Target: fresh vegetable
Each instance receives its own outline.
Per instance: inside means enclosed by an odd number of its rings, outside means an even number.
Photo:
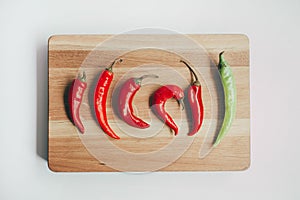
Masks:
[[[229,130],[235,117],[237,100],[237,94],[236,90],[235,81],[231,68],[224,58],[223,53],[225,52],[224,51],[219,54],[219,61],[218,68],[220,75],[223,87],[224,92],[225,112],[225,113],[221,128],[213,145],[216,146],[219,144]]]
[[[188,87],[187,96],[190,108],[191,108],[192,120],[192,126],[188,134],[190,136],[191,136],[197,133],[201,127],[202,123],[203,123],[204,113],[204,108],[202,98],[202,94],[201,90],[202,90],[200,82],[197,75],[190,65],[188,65],[185,61],[181,60],[180,62],[184,63],[188,68],[192,74],[193,76],[191,83],[192,84]]]
[[[179,87],[175,85],[165,85],[156,90],[153,95],[151,105],[152,103],[152,108],[156,115],[168,126],[173,130],[175,135],[179,134],[178,133],[178,128],[177,126],[171,117],[165,109],[165,104],[168,99],[175,98],[178,102],[180,104],[183,106],[183,102],[184,94],[183,90]]]
[[[132,102],[136,93],[141,87],[142,80],[145,78],[150,78],[148,77],[157,78],[159,77],[155,75],[145,75],[138,78],[131,78],[126,81],[122,86],[119,93],[119,100],[118,109],[120,117],[128,124],[134,127],[144,129],[149,127],[150,125],[141,119],[137,117],[134,113],[132,105]]]
[[[75,79],[73,81],[69,90],[68,97],[69,110],[71,119],[76,127],[78,128],[81,133],[84,133],[85,130],[80,118],[79,113],[80,106],[82,101],[84,92],[87,86],[86,79],[86,75],[84,71],[81,77],[79,74],[78,77]]]
[[[114,76],[112,70],[113,66],[118,62],[122,62],[122,59],[116,59],[111,65],[110,67],[105,69],[100,75],[94,92],[94,108],[96,117],[99,124],[103,131],[109,136],[115,139],[120,139],[120,137],[114,133],[107,121],[106,102],[109,89],[110,86]]]

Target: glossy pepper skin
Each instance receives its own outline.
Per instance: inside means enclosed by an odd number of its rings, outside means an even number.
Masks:
[[[118,59],[113,62],[111,66],[103,71],[100,75],[94,92],[94,109],[97,120],[100,126],[105,133],[112,138],[116,139],[120,139],[120,137],[114,133],[109,124],[108,124],[106,108],[106,102],[109,89],[114,76],[112,70],[113,65],[118,61],[120,62],[123,60],[119,59]]]
[[[168,99],[175,98],[183,107],[183,102],[184,94],[183,90],[179,87],[175,85],[165,85],[156,90],[153,95],[152,100],[152,108],[157,116],[168,126],[173,130],[175,135],[179,134],[178,133],[178,128],[172,118],[165,109],[165,104]]]
[[[180,62],[184,63],[189,69],[195,79],[195,82],[192,78],[192,82],[191,84],[188,88],[187,93],[188,102],[191,109],[192,119],[192,126],[188,134],[190,136],[192,136],[196,134],[200,129],[202,125],[204,116],[204,109],[202,97],[202,88],[200,82],[196,73],[195,72],[185,61],[181,60]]]
[[[134,98],[137,92],[141,87],[141,83],[144,78],[151,77],[158,78],[158,76],[152,75],[145,75],[138,78],[131,78],[126,81],[122,86],[119,93],[119,100],[118,109],[120,117],[129,125],[137,128],[144,129],[149,127],[150,125],[135,115],[134,112],[132,104]]]
[[[216,147],[221,141],[228,132],[229,131],[235,116],[236,110],[237,99],[237,95],[235,81],[231,68],[224,58],[223,55],[224,51],[219,54],[219,61],[218,68],[220,75],[223,87],[224,92],[225,112],[224,118],[223,121],[221,128],[213,145]]]
[[[199,85],[194,84],[194,85],[189,86],[188,91],[188,101],[192,111],[192,127],[188,134],[190,136],[192,136],[197,133],[200,129],[202,125],[203,121],[204,113],[204,108],[203,106],[201,86]]]
[[[84,133],[85,130],[79,115],[79,111],[83,96],[85,90],[87,86],[85,72],[82,73],[84,74],[80,77],[78,74],[78,78],[73,80],[73,81],[69,90],[68,97],[69,110],[71,119],[75,125],[81,133]]]

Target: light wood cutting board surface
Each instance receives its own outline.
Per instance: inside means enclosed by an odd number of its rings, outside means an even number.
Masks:
[[[83,139],[69,119],[66,110],[66,97],[68,88],[72,80],[77,76],[78,72],[84,70],[89,78],[87,82],[88,86],[81,109],[81,116],[84,120],[84,125],[90,127],[90,132],[97,132],[98,127],[93,116],[90,101],[95,83],[100,72],[109,65],[115,55],[121,52],[124,62],[116,65],[114,69],[115,77],[108,95],[112,99],[116,99],[119,87],[129,76],[152,72],[161,74],[159,80],[174,82],[184,88],[190,76],[189,72],[179,61],[182,57],[169,51],[161,49],[148,48],[124,52],[123,45],[117,46],[124,41],[120,40],[113,46],[95,49],[97,45],[101,44],[114,36],[108,35],[60,35],[49,38],[49,134],[48,161],[50,169],[54,171],[77,172],[84,172],[97,171],[101,172],[122,171],[122,169],[114,168],[114,161],[122,160],[119,154],[111,153],[110,157],[112,164],[99,159],[93,152],[104,151],[109,155],[109,150],[104,146],[107,141],[117,148],[135,155],[152,153],[164,148],[174,140],[174,136],[170,132],[168,128],[162,125],[159,120],[152,120],[151,127],[162,127],[157,134],[147,138],[135,137],[122,131],[129,128],[115,115],[114,100],[107,100],[107,108],[108,118],[112,128],[118,132],[121,139],[117,141],[106,138],[105,134],[101,133],[90,136],[87,140]],[[221,118],[213,114],[219,107],[211,102],[210,85],[203,85],[203,98],[206,103],[204,124],[200,131],[193,139],[187,149],[180,154],[173,162],[162,162],[160,168],[154,169],[161,171],[205,171],[228,170],[242,170],[247,169],[250,163],[250,129],[249,74],[249,41],[245,35],[188,35],[186,36],[206,49],[208,58],[215,65],[218,61],[218,55],[221,51],[225,51],[225,58],[231,66],[235,77],[238,94],[236,118],[229,132],[218,147],[210,150],[205,157],[199,158],[199,153],[204,141],[214,134],[206,135],[212,124],[217,123]],[[147,121],[154,118],[147,107],[149,97],[157,88],[159,84],[151,84],[151,80],[147,80],[142,88],[137,94],[134,100],[134,105],[139,116]],[[177,103],[171,99],[166,106],[172,117],[182,124],[188,124],[190,121],[184,112],[179,110]],[[161,43],[166,41],[166,35],[143,35],[136,38],[136,42],[152,38],[154,42]],[[136,163],[161,162],[161,158],[150,162],[147,156],[142,157],[136,156],[127,161],[126,165],[130,166]],[[179,51],[188,57],[198,59],[197,51],[184,46]],[[203,76],[211,71],[211,66],[207,67],[200,67],[201,73],[200,80],[211,79]],[[130,168],[124,167],[124,171],[140,171],[137,165]],[[88,59],[93,56],[90,52],[95,52],[102,58]],[[182,134],[177,138],[179,142],[188,139]],[[222,96],[218,95],[213,101],[222,102]],[[176,73],[182,75],[178,78],[174,78]],[[187,131],[182,125],[182,132]],[[174,45],[174,49],[182,47]],[[175,74],[171,76],[170,69]],[[135,158],[144,160],[135,161]],[[216,82],[221,80],[210,80]]]

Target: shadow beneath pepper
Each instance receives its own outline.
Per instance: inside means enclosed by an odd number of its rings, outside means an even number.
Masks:
[[[211,61],[210,67],[213,80],[215,80],[214,83],[214,87],[215,87],[217,92],[216,94],[218,101],[217,101],[218,103],[216,107],[217,110],[216,115],[216,127],[212,143],[213,143],[216,141],[217,137],[222,125],[225,113],[225,107],[224,92],[222,83],[221,78],[216,65]]]
[[[156,111],[154,107],[154,95],[155,91],[150,95],[149,99],[148,104],[149,102],[149,106],[152,112],[158,119],[164,123],[166,122],[164,121],[160,118],[158,113]]]
[[[63,99],[65,111],[69,120],[74,124],[73,120],[72,119],[70,110],[68,97],[69,95],[69,91],[71,87],[72,81],[70,81],[67,85],[64,91],[64,94]]]
[[[119,84],[119,86],[115,88],[114,87],[114,91],[112,95],[112,107],[113,111],[120,120],[122,119],[121,116],[121,115],[118,108],[119,106],[119,101],[120,97],[119,96],[121,88],[123,85],[124,84]]]
[[[150,108],[151,108],[152,111],[153,109],[152,107],[153,103],[153,94],[155,93],[152,93],[149,98],[149,99],[148,103]]]

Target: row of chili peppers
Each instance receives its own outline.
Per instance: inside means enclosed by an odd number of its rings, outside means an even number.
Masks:
[[[122,62],[122,59],[116,59],[113,63],[100,74],[94,93],[94,109],[97,120],[100,126],[107,135],[115,139],[121,139],[112,129],[109,124],[107,119],[106,106],[107,95],[111,84],[113,80],[114,74],[112,70],[114,65]],[[149,127],[150,125],[135,115],[133,109],[132,103],[135,95],[141,87],[142,80],[149,77],[158,78],[156,75],[145,75],[138,78],[130,78],[123,84],[120,90],[118,109],[120,117],[128,124],[134,127],[143,129]],[[163,85],[153,93],[151,101],[151,107],[160,120],[162,121],[173,130],[176,136],[178,133],[178,128],[176,124],[165,108],[165,105],[168,100],[172,98],[176,99],[179,104],[184,108],[183,100],[184,96],[184,92],[178,85]],[[187,98],[191,110],[192,124],[188,134],[190,137],[198,132],[203,122],[204,112],[204,108],[202,98],[201,84],[195,71],[185,60],[179,60],[189,69],[192,78],[191,83],[187,90]],[[83,75],[74,80],[69,91],[69,102],[71,118],[75,126],[78,128],[81,133],[84,133],[84,127],[79,116],[79,110],[83,95],[84,92],[87,86],[85,73],[83,71]],[[222,53],[220,55],[221,58]]]

